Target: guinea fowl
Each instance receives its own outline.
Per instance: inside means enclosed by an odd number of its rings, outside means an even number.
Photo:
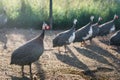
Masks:
[[[85,45],[85,40],[88,40],[92,35],[93,31],[91,25],[93,24],[94,16],[91,16],[90,18],[90,22],[86,25],[79,29],[75,32],[75,38],[74,42],[83,42]]]
[[[75,38],[75,28],[77,20],[78,19],[74,19],[73,23],[73,27],[70,29],[66,31],[62,32],[58,34],[57,35],[53,40],[53,47],[58,47],[58,51],[60,52],[60,51],[59,47],[64,46],[65,48],[65,53],[66,51],[66,45],[67,45],[73,42]]]
[[[3,8],[3,12],[4,13],[0,14],[0,27],[4,29],[4,27],[8,20],[7,17],[6,12],[6,8]],[[0,31],[0,32],[2,35],[1,36],[5,38],[2,39],[7,39],[7,37],[5,36],[6,34],[4,30]],[[3,49],[7,49],[7,44],[6,46],[7,42],[6,40],[1,41],[4,43],[3,48]]]
[[[107,22],[99,26],[99,32],[98,36],[105,36],[109,34],[110,33],[114,32],[115,30],[115,24],[114,23],[117,18],[118,20],[118,16],[116,15],[115,14],[113,20]]]
[[[110,41],[110,45],[114,45],[118,47],[120,46],[120,30],[118,31],[111,36]]]
[[[98,22],[92,25],[92,27],[93,33],[91,37],[89,39],[91,43],[93,41],[91,40],[97,36],[99,32],[99,28],[100,22],[102,19],[100,16],[98,19]]]
[[[45,31],[47,28],[48,27],[46,23],[44,23],[43,22],[42,31],[41,35],[40,35],[33,39],[29,41],[25,44],[21,46],[12,53],[11,59],[11,63],[9,64],[13,64],[18,65],[23,67],[21,67],[22,71],[22,76],[24,76],[24,67],[25,65],[29,65],[30,69],[30,77],[32,80],[32,75],[31,64],[39,59],[39,57],[43,54],[44,50],[44,44],[43,40],[44,40]]]
[[[6,28],[2,28],[0,31],[0,38],[1,36],[0,40],[3,44],[3,50],[2,50],[3,52],[6,48],[6,51],[8,47],[7,46],[8,38],[7,37]]]
[[[3,8],[3,12],[4,13],[0,14],[0,25],[1,27],[7,23],[7,18],[6,11],[5,10],[7,9]]]

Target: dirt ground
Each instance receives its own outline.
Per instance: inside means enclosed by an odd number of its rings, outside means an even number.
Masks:
[[[56,34],[60,32],[61,31],[46,31],[45,39],[44,42],[45,46],[45,50],[43,54],[40,58],[39,60],[32,64],[32,68],[33,76],[36,76],[37,80],[120,80],[120,51],[114,47],[112,48],[108,45],[108,41],[104,41],[100,38],[97,38],[93,39],[93,41],[91,45],[88,40],[86,43],[88,44],[84,47],[80,47],[80,43],[75,43],[67,46],[67,50],[70,51],[66,53],[62,52],[60,54],[57,50],[57,48],[52,48],[52,40],[55,36]],[[12,52],[17,48],[23,44],[27,41],[33,38],[41,33],[41,31],[39,30],[32,30],[32,31],[29,29],[1,29],[0,32],[0,80],[30,80],[29,75],[29,67],[27,66],[25,66],[25,76],[23,79],[21,76],[21,67],[16,65],[10,65],[10,60]],[[7,42],[7,43],[8,48],[5,50],[3,48],[3,44]],[[64,49],[62,46],[61,50],[64,51]]]

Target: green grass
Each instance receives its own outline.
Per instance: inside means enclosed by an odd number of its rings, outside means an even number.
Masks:
[[[99,16],[103,17],[103,22],[104,22],[108,21],[112,19],[115,13],[119,15],[120,15],[120,7],[119,9],[120,2],[119,2],[116,0],[81,0],[53,0],[53,29],[67,29],[71,27],[73,22],[73,19],[76,18],[78,19],[77,28],[81,27],[89,22],[89,17],[92,15],[96,16],[95,17],[95,22]],[[7,24],[8,27],[17,27],[28,28],[30,27],[40,29],[41,26],[44,20],[45,21],[48,23],[49,23],[49,0],[1,0],[0,3],[0,13],[2,13],[2,7],[5,7],[6,9],[7,15],[9,20]],[[120,22],[120,21],[117,21],[117,28],[119,28]]]

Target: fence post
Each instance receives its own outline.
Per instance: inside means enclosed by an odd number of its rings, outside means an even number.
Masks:
[[[52,0],[50,0],[50,5],[49,3],[50,7],[49,14],[50,24],[51,30],[53,28],[52,23],[53,22],[52,19],[53,21],[52,16]]]

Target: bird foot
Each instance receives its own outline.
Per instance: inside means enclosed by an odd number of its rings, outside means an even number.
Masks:
[[[65,53],[68,53],[70,51],[65,51]]]
[[[26,77],[25,76],[24,74],[26,73],[22,72],[22,77]]]
[[[61,53],[63,51],[58,51],[58,53]]]
[[[37,77],[37,75],[33,75],[33,80],[38,80]]]
[[[85,42],[81,42],[80,47],[85,47],[87,44]]]

